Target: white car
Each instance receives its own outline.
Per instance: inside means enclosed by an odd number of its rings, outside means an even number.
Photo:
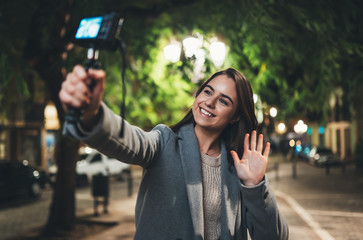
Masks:
[[[93,176],[96,175],[101,174],[105,176],[116,176],[122,179],[126,176],[125,175],[130,173],[130,165],[119,161],[115,159],[109,158],[96,150],[92,150],[90,154],[83,160],[77,162],[76,170],[77,176],[87,176],[88,182],[91,182]]]

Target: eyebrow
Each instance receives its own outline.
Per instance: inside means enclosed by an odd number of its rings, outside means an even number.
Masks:
[[[233,100],[227,95],[222,93],[221,96],[230,100],[231,103],[234,104]],[[206,85],[206,87],[210,88],[213,92],[215,92],[214,88],[210,85]]]

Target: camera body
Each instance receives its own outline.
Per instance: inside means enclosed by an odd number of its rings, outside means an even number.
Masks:
[[[119,15],[113,12],[105,15],[101,16],[86,18],[82,19],[77,30],[73,40],[74,44],[84,47],[88,48],[87,57],[86,61],[84,66],[86,71],[91,68],[97,69],[101,67],[98,60],[99,53],[98,55],[99,50],[105,50],[112,51],[116,50],[118,46],[121,41],[121,28],[123,24],[123,19],[119,17]],[[83,113],[83,109],[70,107],[68,114],[65,118],[67,122],[72,123],[78,123]],[[92,89],[94,85],[93,80],[88,87]],[[121,43],[121,52],[123,47]]]
[[[88,48],[92,48],[100,50],[104,50],[113,51],[117,49],[118,43],[121,37],[120,36],[121,28],[123,24],[123,19],[117,13],[111,12],[113,13],[106,14],[102,16],[91,17],[82,19],[76,32],[73,42],[77,45]]]

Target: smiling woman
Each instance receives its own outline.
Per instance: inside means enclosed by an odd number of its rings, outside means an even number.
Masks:
[[[208,83],[200,95],[195,99],[192,110],[195,122],[197,123],[194,131],[199,131],[201,127],[208,131],[209,130],[214,135],[220,135],[225,128],[228,124],[232,124],[238,120],[237,111],[237,95],[236,91],[235,82],[230,77],[223,75],[219,75],[212,80]]]
[[[252,239],[288,239],[288,226],[277,207],[275,198],[265,176],[270,146],[268,142],[263,152],[263,136],[256,133],[257,122],[255,114],[252,89],[246,78],[239,72],[232,68],[217,72],[204,82],[197,92],[193,106],[180,122],[170,127],[160,124],[148,132],[126,122],[125,126],[124,137],[118,137],[122,119],[110,110],[102,101],[105,78],[105,71],[90,69],[87,74],[82,67],[76,66],[63,83],[60,98],[67,110],[69,106],[84,106],[84,115],[81,122],[65,124],[65,132],[77,138],[110,157],[126,163],[139,165],[145,169],[139,190],[135,212],[136,230],[134,239],[247,239],[247,230]],[[91,93],[85,84],[92,77],[96,83]],[[78,87],[80,91],[73,91]]]

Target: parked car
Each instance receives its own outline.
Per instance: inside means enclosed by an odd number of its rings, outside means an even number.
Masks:
[[[328,166],[326,165],[332,166],[336,166],[341,164],[341,162],[340,157],[336,154],[333,153],[331,149],[320,147],[313,147],[310,152],[309,155],[309,162],[317,166]]]
[[[126,175],[130,173],[130,165],[119,161],[115,159],[109,158],[96,150],[92,150],[90,154],[83,160],[77,162],[76,170],[77,176],[87,176],[87,181],[90,182],[93,176],[100,174],[107,176],[115,176],[120,179],[124,179]]]
[[[40,171],[33,167],[28,165],[26,160],[21,162],[19,161],[14,161],[0,160],[0,200],[8,200],[13,199],[20,196],[29,196],[35,198],[40,196],[42,192],[41,188],[43,181],[41,178],[43,176]]]

